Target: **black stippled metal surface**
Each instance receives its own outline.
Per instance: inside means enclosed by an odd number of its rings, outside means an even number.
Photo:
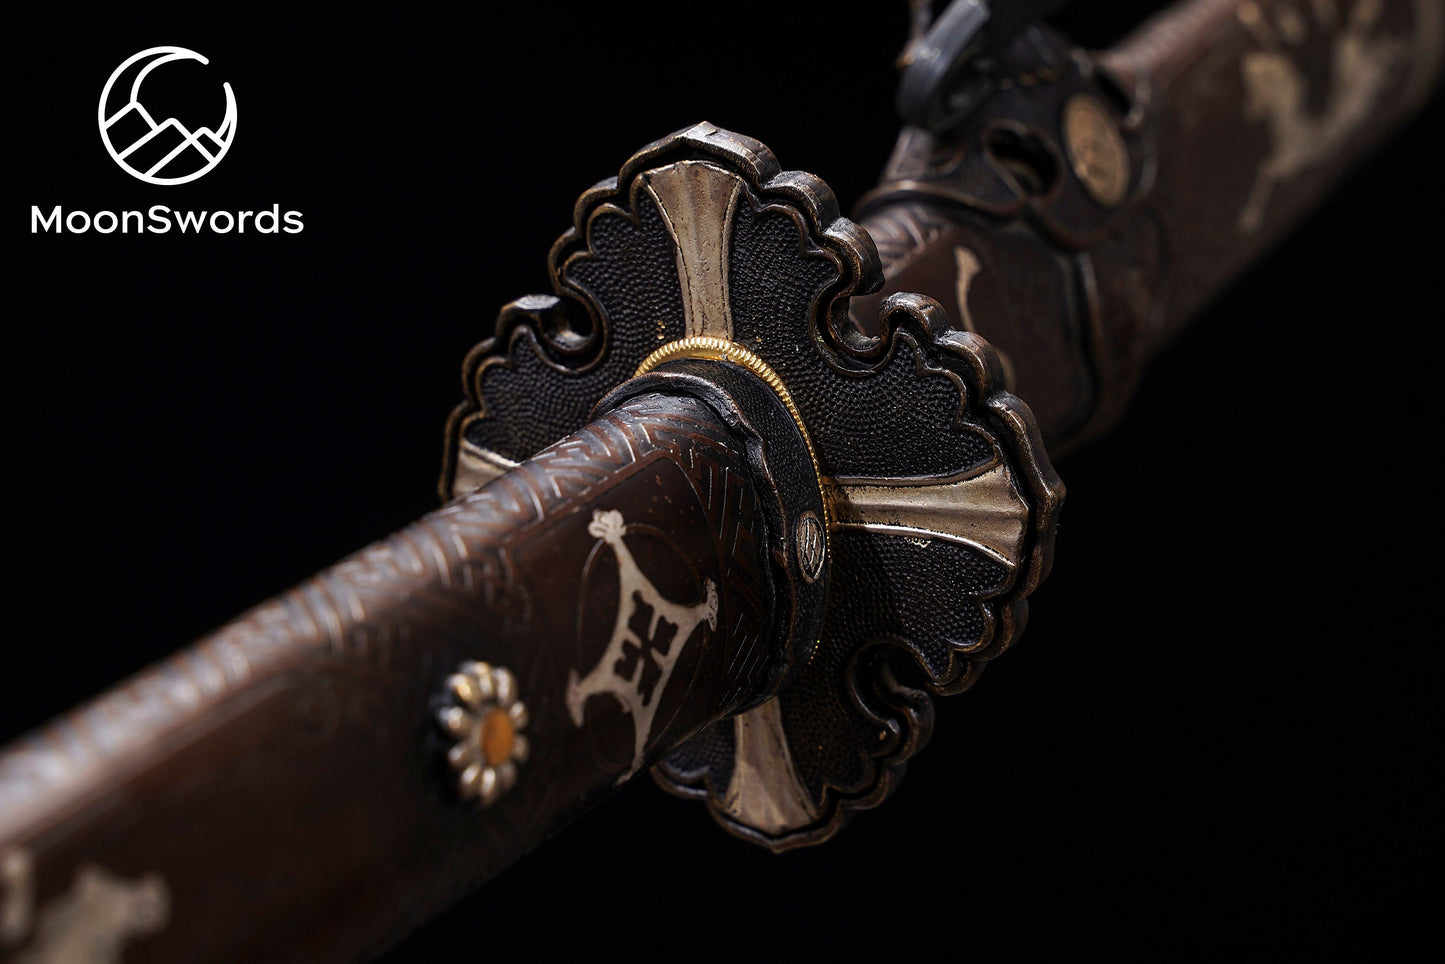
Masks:
[[[748,187],[731,226],[729,293],[732,297],[733,339],[766,359],[787,380],[794,376],[788,359],[807,363],[808,330],[821,337],[846,325],[847,295],[881,285],[875,248],[860,227],[840,217],[836,200],[823,181],[803,172],[785,171],[762,143],[703,123],[650,144],[628,160],[617,177],[602,182],[577,200],[573,227],[556,242],[548,259],[555,289],[553,295],[525,297],[502,308],[494,336],[478,345],[463,364],[465,400],[447,427],[448,452],[441,487],[450,494],[459,446],[464,441],[515,462],[586,422],[596,401],[631,375],[652,350],[686,335],[674,243],[654,200],[646,193],[640,174],[670,163],[703,160],[739,175]]]
[[[1007,467],[1011,485],[1030,507],[1029,531],[1010,560],[905,524],[849,525],[847,507],[835,496],[832,587],[821,640],[811,659],[790,678],[776,698],[792,766],[791,778],[809,813],[783,828],[757,826],[728,801],[738,749],[735,725],[724,720],[672,755],[653,773],[665,787],[682,795],[705,798],[715,818],[732,832],[778,850],[829,838],[858,809],[874,806],[889,795],[909,758],[926,741],[933,721],[929,694],[954,694],[973,684],[983,664],[1014,641],[1026,618],[1025,598],[1047,571],[1062,487],[1044,459],[1028,409],[1003,390],[998,361],[983,340],[950,327],[936,303],[914,295],[887,299],[877,321],[883,334],[874,341],[836,339],[837,353],[818,353],[819,364],[794,363],[788,377],[816,441],[825,476],[836,482],[882,479],[927,482]]]

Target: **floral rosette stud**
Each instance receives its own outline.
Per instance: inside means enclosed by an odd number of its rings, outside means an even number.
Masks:
[[[529,748],[527,737],[522,733],[528,722],[528,709],[517,697],[516,679],[509,670],[482,662],[466,661],[444,683],[445,704],[436,714],[442,731],[456,741],[447,754],[448,763],[458,775],[458,794],[464,800],[475,800],[481,808],[489,807],[515,785],[519,768],[527,759]]]

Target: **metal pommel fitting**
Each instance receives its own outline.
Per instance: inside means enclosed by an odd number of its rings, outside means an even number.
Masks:
[[[463,365],[466,399],[449,420],[442,490],[447,498],[468,492],[620,404],[650,394],[690,396],[711,408],[747,443],[747,462],[762,499],[771,579],[775,670],[771,687],[749,707],[696,733],[653,770],[659,782],[673,793],[705,799],[713,816],[732,832],[777,850],[827,839],[857,810],[883,800],[931,727],[931,694],[959,693],[1017,636],[1025,621],[1026,597],[1047,573],[1063,487],[1049,465],[1028,407],[1004,390],[1000,361],[983,339],[951,325],[936,301],[901,293],[882,302],[873,336],[849,320],[849,301],[882,285],[877,250],[864,229],[840,216],[831,190],[809,173],[785,172],[762,143],[702,123],[647,146],[576,202],[573,227],[552,247],[553,295],[525,297],[502,308],[495,335],[474,348]]]

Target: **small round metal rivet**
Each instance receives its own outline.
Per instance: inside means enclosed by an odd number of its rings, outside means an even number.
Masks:
[[[1115,207],[1125,199],[1129,185],[1130,167],[1127,147],[1112,116],[1100,101],[1088,94],[1078,94],[1068,100],[1063,109],[1063,131],[1065,148],[1072,170],[1092,199],[1104,207]]]
[[[810,584],[816,581],[822,573],[826,555],[826,541],[822,524],[817,515],[811,510],[807,510],[798,517],[795,527],[796,550],[802,576]]]
[[[462,799],[476,802],[482,808],[490,806],[516,783],[519,768],[526,760],[530,747],[523,730],[529,721],[528,709],[516,696],[515,678],[507,669],[467,660],[447,678],[443,690],[445,704],[436,711],[436,721],[444,733],[455,741],[446,754],[448,763],[457,776],[457,792]]]

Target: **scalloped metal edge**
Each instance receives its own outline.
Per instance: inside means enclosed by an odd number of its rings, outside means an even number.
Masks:
[[[821,179],[803,172],[783,171],[771,151],[758,141],[701,122],[654,141],[629,157],[615,177],[600,182],[582,194],[573,208],[573,224],[553,245],[547,257],[554,295],[524,297],[501,308],[493,335],[470,350],[462,366],[465,397],[448,418],[441,488],[444,499],[450,497],[466,423],[487,416],[481,388],[488,367],[509,364],[515,339],[525,337],[540,360],[559,372],[583,373],[606,360],[611,334],[582,295],[564,280],[569,264],[590,249],[589,228],[600,210],[634,216],[640,174],[659,164],[686,158],[718,161],[744,178],[763,204],[781,202],[805,233],[819,240],[839,270],[839,281],[823,293],[813,319],[815,345],[838,370],[864,374],[887,365],[905,333],[935,356],[943,367],[936,371],[960,383],[959,417],[971,408],[976,419],[989,423],[994,440],[1028,492],[1032,523],[1013,584],[984,608],[992,623],[978,648],[950,654],[949,673],[929,691],[940,696],[963,691],[977,679],[984,663],[1006,649],[1025,627],[1028,596],[1049,571],[1053,553],[1053,532],[1065,489],[1047,459],[1035,421],[1026,404],[1006,391],[998,355],[981,337],[952,327],[940,305],[922,295],[894,294],[878,308],[880,335],[867,338],[851,328],[847,319],[849,298],[874,292],[882,283],[881,267],[873,240],[861,226],[842,217],[834,194]],[[669,779],[663,763],[653,772],[667,791],[687,798],[706,798],[712,817],[733,834],[778,851],[829,839],[858,811],[879,805],[892,792],[911,758],[927,741],[934,717],[929,693],[898,682],[885,660],[876,661],[872,675],[863,672],[865,658],[888,640],[864,644],[851,660],[849,696],[857,711],[889,732],[880,754],[865,753],[869,774],[860,793],[825,788],[822,812],[817,823],[774,837],[732,820],[718,809],[709,779],[693,785]],[[562,322],[579,311],[590,315],[590,331],[584,334]],[[883,717],[869,705],[893,711]],[[486,452],[503,467],[506,459]]]

